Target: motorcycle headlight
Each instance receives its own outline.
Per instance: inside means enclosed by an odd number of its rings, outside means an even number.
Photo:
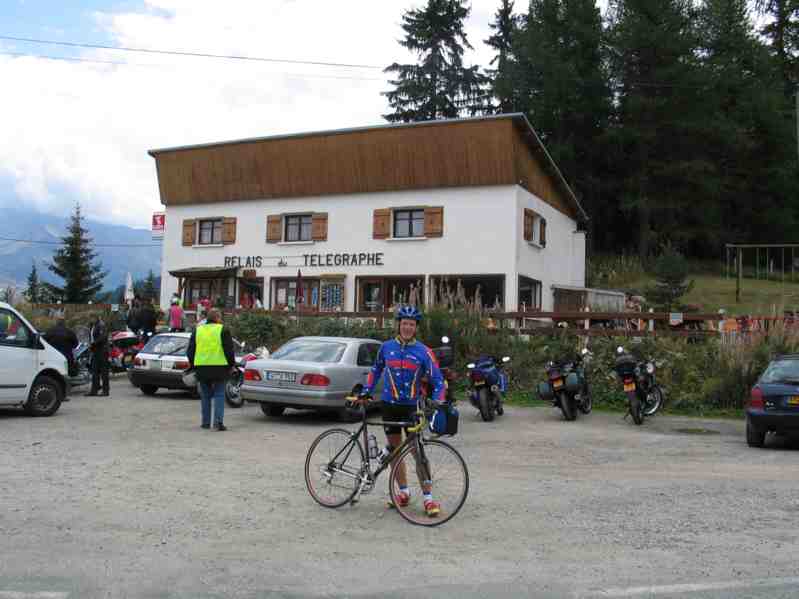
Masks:
[[[467,365],[467,369],[473,369],[475,368],[475,364],[474,363],[470,363],[468,364]]]
[[[651,375],[655,372],[655,367],[653,363],[649,361],[646,365],[646,372]]]

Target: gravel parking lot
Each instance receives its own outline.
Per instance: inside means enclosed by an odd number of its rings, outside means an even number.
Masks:
[[[304,486],[303,469],[307,447],[319,432],[337,424],[314,414],[290,411],[280,419],[267,419],[255,404],[226,412],[227,433],[199,429],[199,401],[177,392],[144,397],[123,378],[114,379],[111,398],[75,398],[51,418],[32,419],[12,411],[0,412],[0,599],[30,597],[264,597],[413,596],[478,597],[795,597],[799,592],[799,501],[797,494],[799,453],[795,442],[770,438],[768,450],[749,449],[744,442],[743,423],[657,416],[637,428],[617,414],[597,413],[566,424],[555,410],[511,408],[496,423],[482,423],[469,405],[461,404],[461,434],[453,440],[469,464],[472,486],[466,505],[453,521],[435,530],[410,526],[384,505],[387,477],[358,506],[326,511],[311,500]]]

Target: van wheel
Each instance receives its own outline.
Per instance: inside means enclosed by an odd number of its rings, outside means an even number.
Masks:
[[[63,391],[59,383],[51,377],[45,376],[40,376],[34,383],[31,389],[28,400],[24,407],[25,412],[32,416],[40,417],[53,415],[59,408],[63,400]]]

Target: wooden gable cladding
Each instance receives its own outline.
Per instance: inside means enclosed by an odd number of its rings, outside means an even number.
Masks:
[[[573,218],[582,219],[582,210],[540,144],[523,115],[500,116],[305,134],[152,151],[156,164],[162,203],[169,206],[252,200],[476,186],[521,185],[557,209]]]
[[[328,232],[328,213],[314,213],[312,216],[312,241],[326,241]]]
[[[222,243],[226,245],[233,244],[236,242],[236,231],[237,219],[234,217],[227,217],[223,218]]]
[[[443,207],[427,207],[424,211],[424,233],[426,237],[443,237]]]
[[[195,241],[196,232],[196,221],[193,219],[183,219],[182,240],[182,246],[190,246],[194,245]]]
[[[373,239],[386,239],[390,236],[391,222],[391,209],[375,209],[373,213]]]
[[[267,243],[278,243],[282,241],[282,215],[269,215],[267,218],[267,228],[266,239]]]

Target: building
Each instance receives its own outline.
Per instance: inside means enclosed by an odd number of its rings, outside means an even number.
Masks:
[[[256,296],[268,309],[292,309],[298,299],[304,309],[324,311],[381,311],[410,298],[426,304],[443,288],[461,287],[469,298],[479,295],[483,304],[509,310],[552,309],[554,285],[585,286],[585,212],[523,114],[506,115],[268,137],[149,151],[156,163],[161,200],[167,216],[163,244],[162,305],[177,291],[190,307],[203,297],[223,301],[227,307],[250,306]]]

